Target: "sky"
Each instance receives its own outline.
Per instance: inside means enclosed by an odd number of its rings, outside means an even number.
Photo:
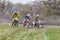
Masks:
[[[16,3],[20,3],[25,4],[31,1],[36,1],[34,0],[7,0],[14,3],[15,4]]]

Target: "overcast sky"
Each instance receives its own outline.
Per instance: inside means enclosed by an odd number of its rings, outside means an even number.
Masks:
[[[34,0],[9,0],[10,2],[17,3],[21,3],[25,4],[31,1],[36,1]]]

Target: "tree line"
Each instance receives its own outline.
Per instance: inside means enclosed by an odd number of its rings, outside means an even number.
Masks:
[[[24,20],[21,18],[25,16],[23,15],[26,15],[26,13],[29,13],[33,16],[31,17],[35,17],[36,14],[40,15],[40,19],[46,19],[53,18],[54,19],[60,16],[60,0],[41,0],[43,1],[37,0],[39,1],[36,0],[36,1],[25,4],[18,3],[14,4],[12,2],[6,1],[2,1],[0,0],[0,16],[3,15],[1,16],[5,17],[9,16],[10,19],[11,14],[15,12],[18,12],[19,16],[20,14],[20,19]]]

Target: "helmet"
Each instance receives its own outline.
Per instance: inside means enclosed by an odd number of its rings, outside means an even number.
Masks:
[[[38,17],[40,15],[35,15]]]
[[[27,16],[30,16],[30,14],[27,14]]]

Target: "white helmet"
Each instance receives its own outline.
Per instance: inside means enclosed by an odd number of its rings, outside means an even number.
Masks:
[[[35,15],[38,16],[40,15]]]
[[[30,14],[27,14],[27,16],[30,16]]]

